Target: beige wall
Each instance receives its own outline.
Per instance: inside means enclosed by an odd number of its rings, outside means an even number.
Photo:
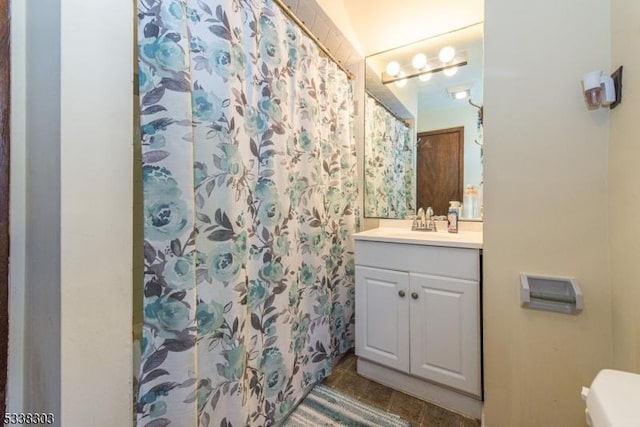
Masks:
[[[11,327],[9,409],[18,412],[53,412],[56,418],[54,425],[75,426],[129,425],[131,421],[131,315],[132,107],[132,9],[130,0],[84,2],[79,0],[31,1],[12,6],[12,44],[23,50],[11,52],[17,74],[12,82],[12,138],[11,225],[12,247],[11,271],[12,301],[9,312]],[[25,300],[14,289],[22,285]]]
[[[329,0],[315,0],[315,3],[330,17],[333,22],[340,30],[345,38],[361,56],[364,56],[364,52],[362,48],[355,32],[349,15],[346,9],[343,1]],[[313,3],[309,2],[311,5],[308,7],[313,8]],[[321,34],[317,37],[322,38]]]
[[[584,405],[580,398],[580,386],[590,384],[597,371],[611,364],[611,305],[609,277],[607,166],[609,120],[607,110],[587,111],[581,93],[581,76],[585,71],[610,68],[610,37],[609,0],[538,0],[485,0],[485,168],[484,319],[485,417],[487,426],[584,426]],[[572,276],[578,280],[584,293],[584,312],[574,316],[524,309],[519,306],[519,272]]]
[[[88,2],[80,0],[61,0],[60,30],[61,62],[61,157],[60,161],[61,211],[61,292],[61,417],[65,426],[83,426],[126,425],[131,422],[132,300],[132,152],[133,10],[130,0],[103,0]]]
[[[638,113],[640,109],[640,56],[631,52],[637,52],[640,47],[640,37],[638,31],[638,23],[640,19],[640,1],[612,0],[611,28],[612,32],[612,69],[624,64],[622,103],[611,112],[611,121],[609,151],[609,213],[612,297],[613,303],[613,342],[614,366],[619,369],[640,372],[640,311],[638,307],[640,300],[640,265],[637,258],[640,253],[640,225],[639,221],[640,199],[638,164],[640,160],[640,140],[638,136]]]

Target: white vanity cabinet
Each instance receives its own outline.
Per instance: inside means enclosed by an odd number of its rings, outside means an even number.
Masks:
[[[410,273],[411,294],[417,298],[412,300],[409,309],[410,361],[410,373],[477,396],[481,395],[480,376],[479,282],[452,278]]]
[[[356,233],[355,257],[356,261],[356,353],[358,357],[358,373],[392,387],[472,416],[479,416],[481,408],[481,340],[480,317],[480,249],[399,243],[359,239]]]
[[[409,303],[409,273],[361,266],[356,266],[356,355],[398,370],[409,371],[410,367]]]

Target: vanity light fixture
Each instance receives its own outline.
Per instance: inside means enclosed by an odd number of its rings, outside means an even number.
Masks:
[[[427,59],[426,55],[422,53],[418,53],[413,57],[412,62],[413,67],[417,70],[421,70],[425,67],[427,63]]]
[[[428,71],[431,71],[431,68],[429,66],[425,66],[422,71],[426,71],[424,73],[419,75],[418,78],[423,82],[430,80],[433,75],[433,73]]]
[[[398,61],[391,61],[382,73],[382,83],[387,84],[409,79],[415,77],[420,76],[422,81],[426,81],[430,79],[432,74],[442,71],[445,75],[450,76],[455,75],[459,67],[469,64],[466,50],[455,53],[453,58],[450,63],[445,64],[440,61],[438,57],[427,59],[426,55],[423,59],[427,62],[421,68],[406,72],[400,71],[401,67]],[[420,65],[421,59],[416,59],[420,53],[412,59],[412,67],[417,68],[416,65]],[[406,82],[401,84],[404,86]]]
[[[439,57],[440,61],[444,64],[446,64],[450,62],[454,59],[456,52],[454,48],[450,46],[446,46],[441,49],[439,53]]]
[[[455,75],[457,72],[459,67],[455,66],[443,70],[443,74],[444,74],[449,77]]]
[[[400,71],[398,75],[398,77],[395,81],[395,85],[398,87],[402,88],[403,87],[407,84],[407,80],[406,75],[404,72]]]
[[[397,76],[400,71],[400,64],[396,61],[391,61],[386,67],[386,73],[393,77]]]

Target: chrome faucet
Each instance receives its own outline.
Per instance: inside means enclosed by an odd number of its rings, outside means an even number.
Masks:
[[[421,206],[418,210],[414,223],[417,222],[415,225],[419,228],[424,228],[425,224],[425,214],[424,210]]]
[[[427,208],[426,213],[422,207],[420,207],[414,220],[412,226],[412,230],[417,231],[428,231],[433,232],[437,231],[436,225],[433,219],[433,209],[430,207]]]
[[[436,224],[433,218],[434,218],[434,213],[432,208],[430,207],[429,206],[426,212],[426,221],[425,226],[427,231],[432,231],[436,232],[437,230]]]

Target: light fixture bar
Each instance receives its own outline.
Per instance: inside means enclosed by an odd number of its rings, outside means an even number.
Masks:
[[[409,73],[403,76],[391,76],[384,71],[382,73],[382,83],[387,84],[392,83],[399,80],[408,79],[421,75],[429,73],[434,73],[442,71],[446,69],[467,65],[468,61],[465,59],[458,62],[454,62],[452,63],[427,70],[422,70]]]

